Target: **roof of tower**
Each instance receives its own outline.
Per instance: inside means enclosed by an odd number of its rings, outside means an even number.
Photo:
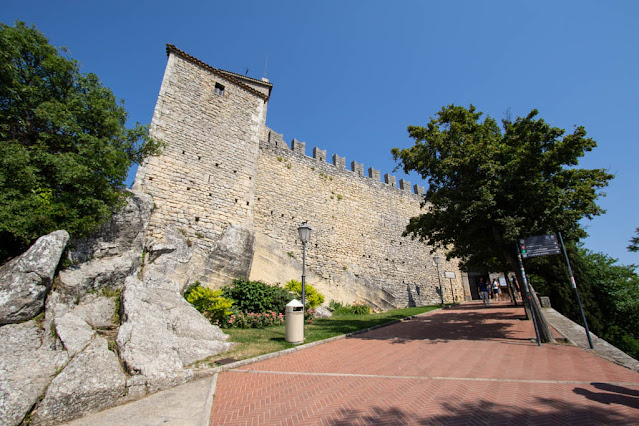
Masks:
[[[226,79],[229,80],[265,100],[269,99],[272,88],[272,83],[267,82],[239,74],[215,68],[192,56],[182,51],[172,44],[167,44],[166,47],[167,55],[173,53],[191,62],[200,66],[205,69]],[[242,82],[242,80],[262,85],[268,89],[268,95],[265,94]]]

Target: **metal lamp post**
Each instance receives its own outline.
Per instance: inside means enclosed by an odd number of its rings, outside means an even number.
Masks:
[[[444,305],[443,290],[441,280],[439,268],[440,263],[441,259],[439,255],[435,254],[433,258],[435,262],[437,270],[437,274],[438,278],[440,292],[441,302],[442,308]]]
[[[305,220],[298,228],[299,236],[303,246],[303,254],[302,277],[302,300],[301,302],[305,310],[305,269],[306,249],[306,245],[310,240],[311,233],[312,229],[308,226]]]

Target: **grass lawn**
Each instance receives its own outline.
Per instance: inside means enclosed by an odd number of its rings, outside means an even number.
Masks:
[[[381,313],[362,315],[335,315],[330,318],[317,319],[311,324],[305,324],[305,343],[309,343],[387,323],[436,309],[440,306],[428,306],[391,310]],[[229,341],[237,343],[232,349],[202,362],[197,363],[201,366],[207,365],[214,366],[216,360],[227,358],[232,358],[240,360],[278,351],[296,346],[285,341],[285,325],[258,329],[254,328],[248,329],[224,329],[223,331],[230,336]]]

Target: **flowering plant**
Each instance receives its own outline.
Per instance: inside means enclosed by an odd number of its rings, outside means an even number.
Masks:
[[[237,312],[231,315],[219,324],[217,324],[224,328],[261,328],[271,326],[284,324],[284,316],[282,313],[278,313],[271,311],[262,313],[248,312]]]

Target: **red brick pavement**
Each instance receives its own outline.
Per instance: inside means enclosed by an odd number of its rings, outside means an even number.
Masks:
[[[475,304],[468,304],[443,310],[356,336],[313,347],[220,374],[212,410],[211,425],[279,424],[284,425],[315,424],[330,425],[376,424],[639,424],[639,374],[604,360],[579,348],[563,345],[535,345],[532,322],[522,320],[522,309],[502,304],[488,308]]]

